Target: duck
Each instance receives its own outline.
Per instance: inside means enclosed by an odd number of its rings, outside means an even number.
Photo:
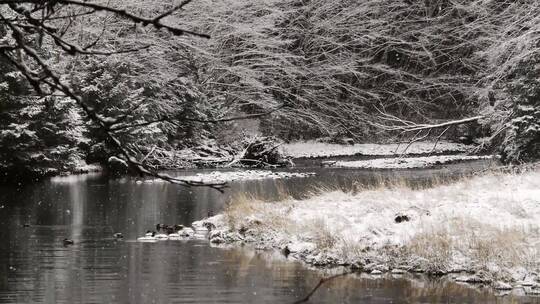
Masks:
[[[137,241],[142,242],[153,242],[157,241],[157,238],[155,237],[156,233],[157,232],[155,232],[148,230],[145,235],[146,236],[137,238]]]
[[[165,229],[164,229],[167,234],[172,234],[176,232],[177,226],[178,225],[173,225],[175,226],[166,226]]]
[[[155,238],[158,240],[168,240],[169,238],[170,237],[166,234],[162,233],[159,233],[155,235]]]
[[[183,237],[193,237],[195,235],[195,231],[193,229],[188,227],[189,228],[186,228],[182,229],[181,233],[179,234]]]
[[[155,235],[153,236],[158,240],[167,240],[169,239],[168,234],[164,233],[160,233],[160,229],[161,231],[163,229],[165,232],[168,226],[163,224],[157,224],[156,227],[156,229],[158,233]]]
[[[74,241],[70,239],[65,238],[63,239],[63,243],[65,246],[69,245],[73,245],[74,243]]]
[[[123,234],[121,233],[114,233],[114,235],[113,235],[115,239],[123,239]]]
[[[168,235],[169,239],[176,240],[182,239],[182,235],[178,232],[183,229],[184,229],[184,226],[182,225],[177,224],[172,227],[174,231],[175,232],[171,233]]]

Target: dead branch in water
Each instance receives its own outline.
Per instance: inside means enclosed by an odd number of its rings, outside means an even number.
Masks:
[[[323,278],[321,278],[317,285],[303,298],[297,301],[293,302],[293,304],[296,304],[308,302],[315,292],[324,284],[337,278],[345,276],[346,276],[353,273],[351,272],[346,272],[338,274],[329,277]]]

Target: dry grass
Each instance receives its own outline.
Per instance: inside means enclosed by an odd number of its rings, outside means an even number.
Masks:
[[[493,229],[482,236],[472,231],[467,237],[467,244],[465,244],[474,260],[482,267],[487,269],[493,265],[496,265],[502,268],[525,267],[531,269],[537,268],[539,263],[538,256],[540,246],[530,243],[530,234],[519,228],[514,228],[510,229]]]
[[[428,189],[439,186],[449,185],[456,182],[466,180],[470,178],[470,175],[446,176],[434,175],[429,177],[429,179],[417,180],[412,179],[408,176],[402,175],[392,176],[377,174],[375,174],[371,180],[367,181],[364,179],[352,179],[339,184],[325,184],[321,183],[311,186],[308,191],[306,191],[302,197],[302,199],[308,199],[328,193],[333,192],[341,192],[353,195],[368,191],[404,191]]]
[[[339,241],[340,245],[339,252],[346,262],[347,261],[351,262],[357,260],[371,248],[349,237],[342,237]]]
[[[254,197],[244,193],[240,193],[234,195],[226,206],[224,210],[224,214],[226,218],[228,226],[232,229],[239,229],[247,216],[258,213],[262,210],[262,205],[264,202]]]
[[[287,229],[291,224],[283,217],[292,209],[292,205],[285,209],[276,208],[275,204],[280,204],[282,207],[290,201],[290,197],[286,192],[282,192],[285,199],[279,202],[268,202],[256,196],[243,193],[234,194],[231,199],[227,204],[223,212],[229,228],[233,230],[237,230],[250,227],[250,228],[261,227],[274,229],[277,227],[281,227],[281,229]],[[262,220],[257,220],[260,216]]]
[[[334,248],[334,247],[339,241],[338,237],[335,231],[332,231],[325,219],[321,218],[317,218],[307,223],[303,228],[308,234],[313,235],[313,240],[317,247],[317,248],[321,250]]]
[[[318,251],[330,253],[337,258],[352,263],[369,261],[390,267],[405,265],[413,266],[432,273],[444,273],[457,270],[480,271],[496,279],[508,281],[517,280],[520,273],[532,273],[540,270],[540,226],[536,223],[540,212],[537,201],[540,172],[534,171],[517,174],[492,173],[450,184],[444,179],[436,181],[440,186],[414,191],[415,186],[398,179],[392,182],[382,178],[375,186],[366,187],[359,185],[356,189],[359,193],[345,193],[338,187],[320,186],[312,191],[311,196],[331,191],[306,201],[290,199],[283,190],[286,200],[270,203],[246,194],[236,195],[225,210],[228,226],[235,230],[260,227],[265,230],[258,230],[262,240],[312,242]],[[393,220],[396,213],[409,213],[411,221],[397,224]],[[254,220],[261,222],[253,225]]]
[[[421,268],[431,273],[445,272],[449,270],[452,256],[453,241],[448,232],[444,230],[436,230],[438,231],[420,233],[415,236],[406,247],[405,252],[413,256],[419,257],[422,259]]]
[[[499,279],[510,275],[503,269],[510,269],[523,266],[527,271],[534,271],[540,266],[539,258],[540,246],[531,242],[531,235],[539,232],[530,231],[520,228],[499,228],[480,223],[471,218],[461,218],[452,219],[440,226],[427,228],[415,235],[405,247],[406,254],[412,257],[419,257],[423,261],[421,267],[429,272],[443,272],[463,269],[498,272]],[[460,257],[467,257],[466,264],[460,264]]]

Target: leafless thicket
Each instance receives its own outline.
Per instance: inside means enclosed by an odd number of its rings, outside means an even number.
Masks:
[[[444,135],[447,127],[478,120],[488,134],[497,135],[510,114],[505,85],[519,61],[527,58],[536,36],[540,6],[534,1],[448,0],[410,1],[372,0],[360,1],[267,1],[263,2],[227,1],[227,5],[217,6],[212,2],[203,0],[193,4],[210,14],[197,16],[193,26],[211,34],[214,39],[203,42],[211,57],[208,63],[206,87],[230,103],[237,102],[244,110],[268,108],[285,104],[288,110],[278,112],[264,122],[276,130],[289,129],[293,136],[300,125],[306,131],[311,128],[315,136],[339,134],[363,140],[377,132],[395,134],[405,131],[415,140],[427,136],[434,138]],[[425,128],[417,137],[418,128]]]

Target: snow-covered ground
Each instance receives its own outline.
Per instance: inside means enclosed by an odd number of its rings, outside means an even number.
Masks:
[[[458,143],[453,143],[445,141],[438,142],[434,150],[435,143],[431,142],[420,142],[412,144],[407,149],[407,144],[359,144],[349,145],[333,144],[310,141],[298,142],[286,144],[282,146],[284,153],[288,156],[295,158],[307,158],[324,157],[347,156],[358,155],[377,156],[388,156],[406,154],[426,154],[431,153],[435,154],[452,153],[465,153],[470,151],[474,147]]]
[[[478,160],[494,158],[491,156],[481,156],[459,155],[438,155],[436,156],[415,157],[399,158],[383,158],[366,160],[356,161],[342,161],[330,162],[326,164],[332,167],[353,168],[362,168],[385,169],[398,169],[421,168],[425,168],[434,166],[462,161]]]
[[[316,173],[304,172],[288,172],[265,170],[238,170],[236,171],[216,171],[194,174],[196,175],[177,176],[177,178],[188,181],[193,181],[211,183],[251,180],[270,179],[281,179],[299,177],[306,177],[314,175]],[[144,182],[167,182],[161,179],[151,179]]]
[[[197,231],[212,228],[207,237],[214,243],[229,243],[246,242],[255,244],[258,248],[277,248],[293,257],[315,265],[345,265],[372,273],[413,271],[433,273],[454,273],[454,279],[458,281],[491,283],[494,288],[512,288],[519,287],[532,294],[540,292],[540,169],[520,174],[508,174],[494,173],[428,189],[413,190],[404,186],[366,190],[355,194],[339,192],[326,193],[306,200],[289,200],[277,202],[261,202],[241,196],[231,203],[224,213],[192,224]]]
[[[101,165],[95,164],[89,164],[83,163],[74,168],[71,173],[75,173],[76,174],[81,173],[85,173],[98,172],[103,171],[103,169]]]

